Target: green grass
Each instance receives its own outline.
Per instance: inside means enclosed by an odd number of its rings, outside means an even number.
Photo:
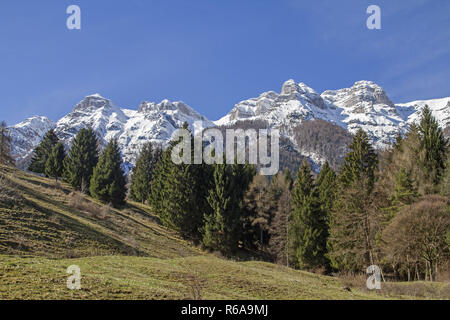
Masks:
[[[430,298],[440,297],[449,290],[439,284],[430,284],[433,294],[416,295],[394,286],[380,293],[370,292],[356,286],[349,291],[340,279],[290,269],[268,263],[255,261],[239,262],[219,258],[203,251],[182,239],[173,231],[161,226],[158,218],[146,206],[132,202],[119,209],[108,208],[86,196],[75,196],[68,185],[26,173],[12,168],[0,167],[0,224],[0,299],[241,299],[363,299],[410,298],[414,296]],[[69,290],[66,286],[67,277],[66,268],[71,265],[79,265],[82,274],[81,290]]]
[[[135,203],[131,203],[119,210],[107,207],[83,195],[74,196],[69,186],[60,182],[56,188],[53,180],[32,175],[10,168],[0,167],[0,173],[4,174],[6,187],[12,194],[11,199],[0,198],[0,254],[28,256],[44,256],[50,258],[67,258],[117,254],[122,255],[133,255],[163,258],[181,257],[201,254],[201,252],[182,239],[174,232],[160,225],[157,217],[150,212],[145,206]]]
[[[234,262],[210,256],[200,256],[170,259],[122,256],[110,256],[52,260],[44,258],[22,258],[6,256],[0,256],[0,299],[192,299],[197,296],[206,299],[356,299],[381,298],[381,296],[357,291],[351,292],[346,291],[337,279],[285,268],[262,262]],[[69,290],[66,286],[67,277],[66,270],[69,265],[78,265],[82,271],[81,290]]]

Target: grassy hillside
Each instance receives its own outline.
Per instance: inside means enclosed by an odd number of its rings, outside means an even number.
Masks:
[[[157,217],[150,213],[146,207],[136,203],[131,203],[120,210],[114,209],[96,202],[82,194],[73,192],[68,185],[44,178],[28,174],[12,168],[0,167],[2,190],[0,194],[0,254],[32,255],[43,256],[51,258],[70,258],[112,254],[145,256],[164,258],[181,257],[202,254],[199,250],[194,248],[177,236],[177,234],[160,225]]]
[[[28,174],[12,168],[0,167],[0,299],[105,299],[192,299],[196,298],[211,299],[343,299],[402,298],[412,290],[388,290],[381,294],[354,288],[349,290],[340,279],[293,270],[265,262],[238,262],[222,259],[202,251],[179,237],[176,233],[160,225],[158,218],[142,205],[133,202],[120,209],[112,209],[75,192],[67,185],[48,179]],[[82,275],[82,289],[73,291],[66,289],[66,268],[71,265],[79,265]],[[441,296],[442,292],[448,292],[448,285],[434,284],[424,297]]]

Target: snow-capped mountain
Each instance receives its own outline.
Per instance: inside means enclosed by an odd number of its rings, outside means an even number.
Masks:
[[[108,99],[104,98],[97,93],[86,97],[74,107],[70,113],[55,123],[44,117],[34,117],[9,128],[13,141],[13,155],[19,161],[29,156],[48,130],[53,129],[59,138],[69,147],[78,131],[82,128],[90,127],[96,132],[101,146],[105,146],[110,139],[118,139],[125,165],[134,163],[143,144],[148,141],[164,145],[167,144],[173,132],[187,122],[192,131],[195,121],[201,121],[204,128],[214,126],[213,123],[182,102],[171,102],[165,99],[161,103],[143,102],[137,110],[123,109],[116,106]]]
[[[354,133],[360,128],[364,129],[373,141],[376,147],[381,149],[387,146],[399,132],[404,133],[408,125],[418,119],[425,104],[428,104],[443,128],[450,125],[450,98],[422,101],[418,101],[396,105],[390,100],[384,90],[373,82],[367,81],[356,82],[352,87],[338,90],[328,90],[320,94],[303,83],[297,83],[293,80],[288,80],[283,85],[280,94],[272,91],[262,93],[258,98],[254,98],[240,102],[224,117],[215,122],[216,125],[229,125],[238,121],[253,120],[266,120],[271,127],[279,128],[282,133],[288,137],[292,138],[292,130],[304,121],[319,119],[334,123]]]
[[[296,146],[295,128],[305,121],[319,119],[335,124],[353,133],[359,128],[363,128],[371,137],[377,148],[384,148],[394,139],[398,132],[404,133],[408,125],[418,120],[422,109],[427,104],[443,128],[450,127],[450,98],[418,101],[398,104],[393,103],[382,88],[370,81],[358,81],[351,87],[338,90],[328,90],[320,94],[305,84],[289,80],[283,84],[280,94],[273,91],[263,93],[258,97],[240,102],[225,116],[219,120],[212,122],[182,102],[172,102],[165,100],[159,103],[143,102],[137,110],[122,108],[98,94],[88,96],[78,103],[70,113],[55,123],[47,118],[36,116],[10,127],[13,147],[13,155],[20,161],[29,157],[47,131],[53,128],[59,137],[69,147],[74,137],[81,128],[92,127],[98,136],[101,145],[105,145],[111,138],[117,138],[121,147],[125,164],[133,165],[143,144],[148,141],[166,145],[175,130],[187,122],[192,130],[195,121],[201,121],[204,128],[215,126],[229,125],[248,120],[262,120],[268,122],[270,127],[279,129]],[[314,162],[314,157],[324,157],[299,147],[297,151],[308,157]]]
[[[124,161],[133,164],[143,144],[148,141],[165,145],[169,140],[173,132],[187,122],[192,130],[195,121],[202,121],[204,127],[214,126],[213,123],[182,102],[172,102],[165,100],[157,104],[153,102],[143,102],[137,110],[122,109],[114,105],[110,100],[97,94],[88,96],[75,106],[72,112],[57,122],[55,132],[66,144],[70,145],[77,132],[82,128],[91,127],[96,133],[102,146],[106,145],[109,140],[117,139],[121,147]]]
[[[13,126],[9,127],[10,135],[12,139],[12,148],[11,152],[13,157],[20,160],[28,156],[33,151],[34,147],[38,145],[44,134],[55,127],[55,123],[49,119],[45,117],[41,116],[34,116],[20,123]]]

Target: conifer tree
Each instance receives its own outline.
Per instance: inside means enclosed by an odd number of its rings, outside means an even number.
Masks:
[[[34,149],[33,154],[30,165],[29,164],[28,170],[32,172],[38,173],[45,174],[45,168],[47,160],[52,152],[54,148],[59,141],[59,140],[55,133],[53,128],[46,133],[38,146]]]
[[[11,138],[6,124],[3,120],[0,124],[0,164],[9,165],[15,165],[15,161],[11,155]]]
[[[367,134],[360,128],[355,135],[350,146],[349,145],[350,151],[346,156],[341,171],[340,179],[344,186],[350,185],[354,182],[363,179],[366,185],[366,190],[369,194],[372,189],[375,181],[375,170],[378,163],[377,156],[369,141]]]
[[[375,181],[375,172],[378,162],[377,157],[364,131],[359,130],[353,139],[349,152],[345,158],[339,179],[337,198],[333,206],[333,211],[330,223],[330,235],[328,243],[329,256],[333,267],[340,270],[357,271],[374,263],[375,259],[374,253],[377,218],[371,206],[371,194]]]
[[[225,254],[232,254],[238,249],[239,243],[243,235],[243,227],[246,217],[241,215],[243,203],[242,202],[249,185],[255,174],[255,170],[254,166],[247,164],[214,164],[213,182],[214,182],[207,199],[211,209],[204,217],[204,225],[202,229],[203,239],[202,237],[203,244],[207,247],[218,250]]]
[[[292,235],[292,242],[298,267],[302,269],[307,268],[312,268],[324,265],[324,258],[326,251],[326,241],[327,227],[326,220],[320,207],[319,195],[314,182],[310,167],[305,158],[298,172],[292,193],[292,222],[290,228]]]
[[[64,145],[60,142],[56,144],[47,160],[45,170],[45,174],[49,177],[53,177],[57,181],[59,176],[60,177],[61,177],[63,173],[64,167],[64,160],[66,156]]]
[[[319,196],[319,200],[321,207],[322,211],[326,214],[327,220],[329,219],[336,196],[337,189],[336,179],[336,175],[333,169],[329,165],[327,160],[322,167],[316,182]]]
[[[172,151],[179,141],[171,141],[169,147],[162,155],[155,168],[155,173],[150,185],[150,190],[148,202],[153,209],[160,215],[161,222],[166,226],[174,229],[180,232],[183,237],[193,240],[195,242],[200,241],[201,237],[200,230],[203,224],[203,213],[209,209],[205,208],[209,206],[206,199],[212,179],[212,166],[204,164],[190,164],[183,163],[179,164],[172,163]],[[193,157],[193,148],[191,151],[191,157]],[[187,123],[183,126],[187,130]]]
[[[111,203],[115,206],[123,204],[126,196],[126,180],[121,166],[122,162],[120,150],[116,139],[110,141],[102,153],[94,170],[90,184],[90,194],[95,198],[107,203]]]
[[[98,143],[96,135],[92,129],[84,129],[84,128],[79,131],[74,139],[69,153],[64,162],[64,178],[71,186],[80,190],[85,193],[89,193],[89,186],[93,171],[98,161]]]
[[[404,168],[400,168],[400,169],[395,176],[395,188],[393,193],[391,197],[391,201],[392,201],[394,205],[399,206],[407,205],[413,203],[418,194],[413,182],[410,171],[408,171]]]
[[[432,115],[431,111],[427,105],[423,110],[419,126],[419,131],[421,138],[421,147],[425,152],[425,156],[423,160],[423,165],[428,176],[435,185],[439,183],[445,167],[446,156],[448,148],[448,142],[444,135],[443,131],[436,120]]]
[[[150,190],[150,184],[153,177],[154,169],[162,153],[160,146],[154,149],[151,143],[149,142],[144,145],[140,154],[133,169],[130,188],[130,199],[144,203],[148,199]]]

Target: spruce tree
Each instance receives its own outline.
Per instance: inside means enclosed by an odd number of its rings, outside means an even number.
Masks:
[[[173,149],[179,141],[171,141],[167,150],[162,154],[161,158],[155,166],[154,175],[150,184],[150,191],[148,199],[149,206],[159,214],[162,224],[176,230],[185,238],[191,239],[195,242],[200,241],[201,237],[200,230],[203,224],[203,213],[208,210],[207,195],[209,191],[212,180],[212,166],[204,164],[188,164],[184,163],[178,164],[173,163],[171,155]],[[193,158],[193,150],[191,150],[191,155]],[[188,128],[185,124],[184,128]]]
[[[405,168],[400,168],[400,169],[395,176],[395,187],[393,195],[391,196],[391,200],[395,206],[399,206],[408,205],[414,202],[414,201],[418,196],[418,194],[411,176],[411,172],[406,170]]]
[[[297,264],[300,269],[318,267],[324,265],[324,258],[326,251],[326,239],[327,229],[326,220],[323,216],[319,200],[319,195],[313,179],[311,168],[305,158],[298,172],[292,193],[292,222],[290,228],[292,235],[292,242]]]
[[[377,156],[369,141],[367,134],[360,128],[355,135],[349,147],[351,151],[346,155],[341,172],[340,179],[344,186],[349,186],[354,182],[363,179],[367,185],[365,189],[369,192],[371,191],[375,182],[375,172],[378,162]]]
[[[132,174],[130,189],[130,199],[140,202],[144,203],[148,199],[150,190],[150,185],[153,178],[154,169],[160,157],[162,152],[159,146],[154,149],[151,143],[149,142],[144,145],[140,154],[133,169]]]
[[[345,158],[338,181],[338,190],[337,197],[334,203],[330,224],[330,235],[328,243],[329,256],[333,267],[340,270],[353,271],[361,270],[365,266],[373,265],[375,260],[374,251],[375,236],[377,231],[377,217],[372,209],[371,194],[375,181],[375,173],[378,161],[374,149],[370,144],[366,133],[360,129],[354,137],[349,152]]]
[[[423,165],[427,175],[434,184],[434,186],[438,184],[445,169],[445,164],[448,147],[448,142],[444,135],[443,131],[436,120],[432,115],[431,111],[427,105],[423,110],[419,126],[419,131],[421,138],[421,147],[425,152],[425,156],[423,160]]]
[[[84,128],[79,131],[74,139],[69,153],[64,162],[64,179],[73,187],[86,193],[89,193],[89,186],[93,171],[98,161],[98,142],[95,134],[92,129],[84,129]]]
[[[214,164],[213,185],[209,193],[207,200],[211,208],[204,216],[204,225],[202,229],[203,238],[202,239],[204,245],[212,249],[218,250],[227,255],[235,253],[239,246],[239,242],[243,240],[243,227],[246,217],[242,215],[243,199],[250,183],[256,172],[254,166],[247,164]]]
[[[123,204],[126,196],[126,180],[121,166],[122,162],[120,150],[116,139],[110,141],[102,153],[95,168],[94,169],[90,184],[90,194],[95,198],[107,203],[111,203],[115,206]]]
[[[53,128],[46,133],[38,146],[34,149],[33,154],[30,165],[29,164],[28,170],[32,172],[38,173],[45,174],[45,169],[46,163],[48,159],[54,148],[59,141],[59,140],[55,133]]]
[[[337,188],[336,179],[336,175],[333,169],[329,165],[327,160],[322,167],[317,179],[317,187],[319,196],[319,200],[321,207],[322,211],[327,215],[327,221],[330,216],[336,196],[336,191],[337,193],[336,186]]]
[[[45,170],[45,174],[49,177],[53,177],[57,181],[59,176],[60,177],[61,177],[63,173],[64,169],[64,160],[66,156],[65,150],[63,144],[59,142],[59,143],[56,144],[47,160]]]
[[[0,124],[0,164],[9,165],[15,165],[15,161],[11,155],[11,139],[9,131],[5,122],[3,120]]]

